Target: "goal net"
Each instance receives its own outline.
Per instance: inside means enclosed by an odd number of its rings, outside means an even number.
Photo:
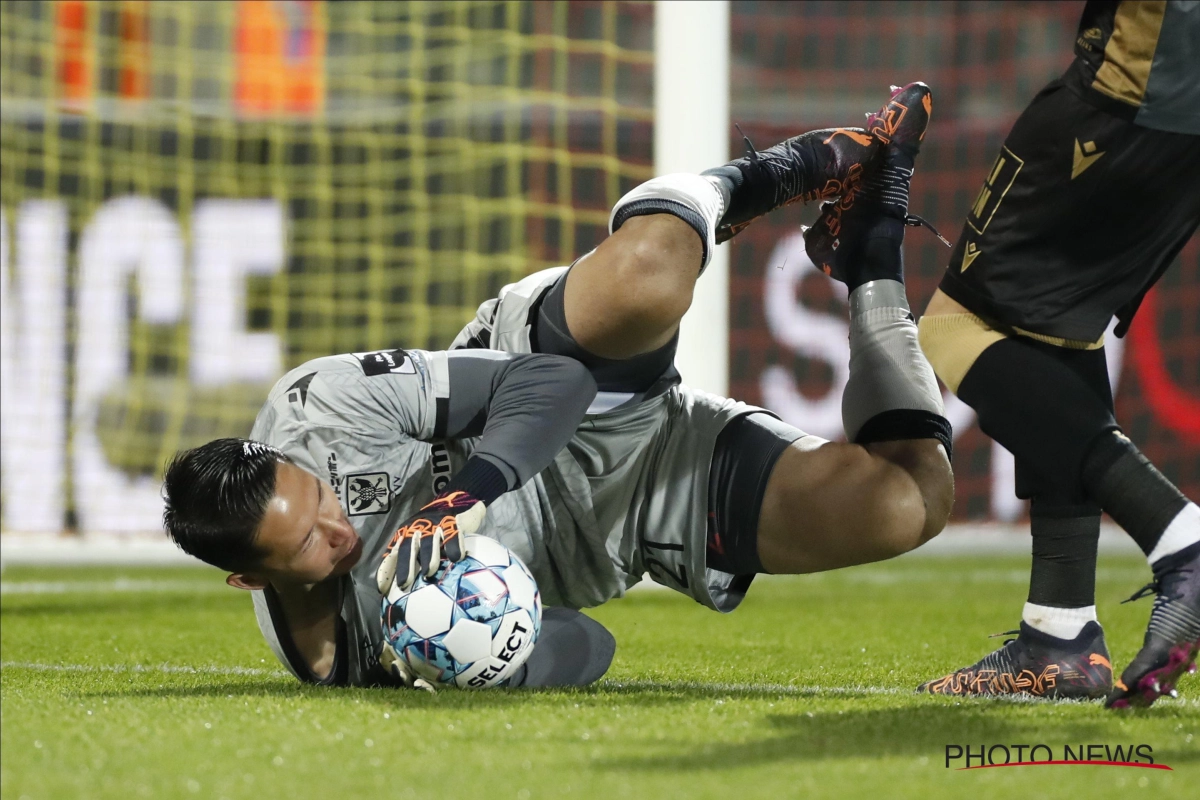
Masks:
[[[5,530],[153,530],[159,528],[158,476],[173,451],[222,435],[245,435],[269,385],[287,369],[318,355],[401,346],[445,348],[482,300],[531,271],[568,262],[604,237],[609,209],[622,193],[652,175],[652,5],[648,3],[534,2],[10,2],[0,4],[0,133],[3,278],[3,517]]]

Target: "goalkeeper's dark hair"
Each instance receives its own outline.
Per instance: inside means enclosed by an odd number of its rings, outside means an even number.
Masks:
[[[183,551],[228,572],[249,572],[261,565],[264,554],[256,545],[257,532],[275,490],[277,464],[292,460],[272,446],[239,438],[224,438],[175,454],[165,473],[163,493],[165,504],[163,522],[168,535]]]

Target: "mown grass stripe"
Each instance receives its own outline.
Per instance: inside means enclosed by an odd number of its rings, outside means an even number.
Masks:
[[[618,680],[603,680],[596,684],[598,688],[612,691],[633,690],[637,691],[658,690],[669,692],[681,692],[728,693],[732,695],[792,696],[851,695],[911,695],[911,691],[895,687],[854,685],[844,686],[800,686],[767,683],[759,684],[679,681]]]
[[[277,670],[232,666],[228,667],[216,666],[160,665],[120,665],[47,664],[38,662],[6,661],[0,663],[0,669],[5,670],[12,669],[49,672],[95,673],[151,673],[174,674],[229,675],[285,677],[290,674],[281,669]]]
[[[131,579],[118,578],[110,581],[8,581],[0,582],[0,594],[9,595],[24,595],[86,593],[98,594],[107,593],[219,592],[228,590],[227,585],[219,581],[174,581]]]

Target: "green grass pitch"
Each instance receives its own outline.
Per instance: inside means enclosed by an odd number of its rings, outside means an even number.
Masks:
[[[1014,627],[1026,587],[1027,559],[1004,557],[911,558],[811,577],[761,579],[741,609],[723,617],[669,591],[639,591],[591,612],[616,634],[617,659],[603,684],[581,691],[418,692],[320,689],[298,685],[279,668],[257,632],[247,595],[224,586],[215,570],[9,567],[3,574],[1,792],[5,800],[56,798],[492,798],[993,797],[1196,797],[1200,776],[1200,679],[1184,679],[1181,699],[1118,715],[1093,704],[968,701],[913,696],[910,689],[922,679],[974,660],[999,644],[985,635]],[[1151,745],[1154,759],[1173,771],[1106,766],[1051,766],[961,771],[944,767],[945,745],[1048,744],[1059,758],[1064,745]],[[1098,584],[1099,608],[1118,669],[1138,645],[1151,602],[1118,605],[1149,577],[1137,558],[1102,558]]]

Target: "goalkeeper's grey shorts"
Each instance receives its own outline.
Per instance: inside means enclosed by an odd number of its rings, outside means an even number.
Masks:
[[[709,482],[715,442],[725,426],[739,417],[764,411],[756,407],[676,384],[657,396],[630,402],[628,395],[601,392],[574,437],[550,468],[537,477],[569,509],[577,535],[587,540],[564,549],[562,541],[545,543],[560,590],[542,586],[548,596],[573,594],[571,584],[609,585],[603,600],[620,595],[647,574],[656,582],[690,596],[705,606],[728,613],[742,601],[753,575],[737,575],[709,568],[706,562],[709,526]],[[486,347],[516,353],[532,352],[531,335],[539,302],[568,268],[560,267],[539,272],[501,290],[498,297],[481,305],[476,317],[457,337],[451,347]],[[610,566],[571,556],[576,552],[605,553],[613,571],[611,584],[601,573]],[[565,530],[546,530],[544,536],[561,538]]]

